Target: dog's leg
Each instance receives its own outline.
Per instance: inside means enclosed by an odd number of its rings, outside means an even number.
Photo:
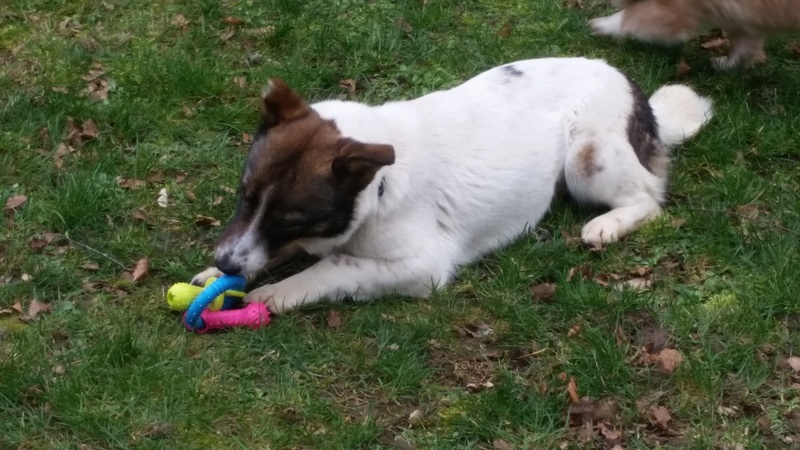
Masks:
[[[581,235],[583,242],[594,247],[599,247],[603,244],[614,242],[657,216],[661,210],[659,205],[666,183],[666,168],[668,162],[665,150],[657,140],[637,142],[642,152],[638,156],[624,129],[620,127],[619,134],[613,133],[606,134],[590,133],[587,139],[576,142],[569,152],[565,169],[565,177],[570,194],[580,202],[611,207],[610,211],[592,220],[583,227]]]
[[[731,34],[730,38],[731,46],[731,50],[728,56],[712,57],[712,63],[717,70],[728,70],[740,67],[747,68],[759,63],[766,61],[766,55],[763,49],[764,42],[763,38],[750,35],[736,34]]]
[[[245,302],[265,302],[272,312],[283,313],[300,306],[312,304],[324,299],[338,301],[351,296],[358,300],[365,300],[393,293],[410,296],[425,297],[437,287],[448,283],[454,274],[454,266],[449,267],[441,264],[434,258],[389,261],[355,257],[342,254],[336,254],[324,258],[306,270],[277,283],[263,286],[252,291],[245,298]]]
[[[685,42],[692,37],[699,24],[691,15],[686,15],[667,4],[653,0],[645,0],[637,2],[633,2],[624,9],[612,15],[593,19],[588,22],[593,34],[601,36],[632,37],[643,41],[669,44]]]

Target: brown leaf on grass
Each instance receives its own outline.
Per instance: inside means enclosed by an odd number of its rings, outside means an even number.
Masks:
[[[170,21],[170,25],[172,25],[183,30],[187,29],[190,22],[189,21],[183,14],[175,14]]]
[[[185,193],[185,195],[187,199],[189,202],[193,202],[197,201],[197,197],[196,196],[192,190],[187,189]]]
[[[540,283],[535,285],[530,286],[529,288],[532,298],[535,303],[543,303],[552,300],[555,294],[556,290],[556,285],[551,283]]]
[[[687,64],[684,58],[681,58],[680,62],[678,64],[676,71],[676,76],[678,77],[682,77],[689,73],[691,71],[691,67]]]
[[[90,82],[96,80],[106,73],[104,66],[100,62],[95,62],[91,64],[91,65],[89,70],[87,74],[80,77],[85,81]]]
[[[89,95],[89,98],[94,101],[104,101],[108,99],[108,95],[110,91],[110,86],[108,78],[100,78],[90,82],[87,86],[86,91]]]
[[[648,290],[653,287],[654,281],[653,277],[648,277],[644,278],[634,278],[627,280],[621,283],[614,285],[620,288],[629,288],[633,290],[642,292]]]
[[[590,442],[594,440],[596,436],[596,432],[594,427],[591,422],[586,422],[578,429],[577,436],[579,441],[584,444]]]
[[[222,20],[224,24],[231,25],[241,25],[245,24],[245,20],[240,18],[229,16]]]
[[[331,329],[338,329],[342,325],[341,312],[337,310],[329,310],[326,315],[326,319],[327,327]]]
[[[149,425],[136,433],[139,437],[146,438],[165,438],[175,434],[176,428],[173,424],[166,422],[160,422]]]
[[[577,336],[580,332],[582,328],[582,325],[578,323],[574,325],[568,330],[567,337],[570,338]]]
[[[18,299],[11,307],[12,310],[16,311],[21,314],[24,314],[24,310],[23,309],[20,301]]]
[[[246,88],[248,84],[247,79],[245,76],[237,76],[233,78],[233,80],[235,85],[242,89]]]
[[[592,277],[592,271],[591,267],[587,264],[582,265],[573,267],[569,269],[566,280],[569,283],[574,277],[578,276],[582,279],[588,279]]]
[[[577,9],[581,10],[584,9],[583,0],[566,0],[564,5],[568,8],[573,9]]]
[[[488,324],[482,321],[476,324],[468,324],[461,326],[454,326],[453,329],[458,333],[460,337],[467,337],[475,339],[479,339],[484,338],[494,333],[494,329]]]
[[[100,268],[98,264],[94,262],[90,262],[82,265],[81,264],[81,268],[86,270],[95,271],[99,270]]]
[[[401,16],[400,16],[396,18],[394,22],[395,26],[402,30],[402,31],[406,33],[410,33],[414,30],[412,26],[405,17]]]
[[[58,93],[67,94],[69,93],[69,89],[67,87],[61,86],[52,86],[51,89],[51,91]]]
[[[507,21],[504,25],[497,33],[498,36],[503,38],[507,38],[511,36],[513,29],[513,21]]]
[[[241,140],[243,144],[248,145],[252,143],[252,136],[250,133],[242,132]]]
[[[575,404],[579,403],[580,399],[578,395],[577,388],[577,384],[575,378],[571,376],[568,383],[567,388],[567,392],[572,403]]]
[[[259,37],[265,37],[274,34],[275,30],[275,26],[266,26],[264,27],[244,30],[244,33],[250,36]]]
[[[191,118],[195,116],[195,111],[191,108],[188,106],[183,106],[182,111],[183,114],[185,118]]]
[[[649,409],[648,415],[648,421],[653,425],[663,430],[669,430],[669,424],[672,420],[671,413],[666,407],[662,406],[654,406]]]
[[[800,372],[800,357],[794,356],[787,358],[786,362],[791,369],[795,372]]]
[[[739,205],[735,210],[736,214],[742,217],[752,220],[756,219],[760,214],[761,212],[757,204],[749,203],[751,204]]]
[[[608,443],[615,443],[619,441],[622,436],[622,432],[608,427],[605,423],[601,422],[598,426],[601,433]]]
[[[149,221],[150,217],[149,215],[144,208],[140,207],[141,208],[136,208],[132,213],[132,217],[137,220],[145,221]]]
[[[27,315],[30,319],[34,319],[40,314],[45,313],[49,313],[51,310],[51,305],[47,304],[34,299],[29,303]]]
[[[567,229],[561,229],[560,233],[566,244],[570,247],[578,247],[582,245],[582,239],[579,237],[571,235]]]
[[[569,421],[571,425],[576,426],[586,422],[592,422],[596,423],[604,421],[612,422],[618,408],[617,403],[611,400],[602,399],[594,401],[587,397],[582,397],[577,402],[570,405],[568,411]]]
[[[343,88],[347,91],[349,95],[353,95],[355,93],[356,89],[356,81],[353,79],[344,79],[339,82],[339,86]]]
[[[201,215],[196,215],[195,222],[198,226],[213,227],[217,227],[221,225],[221,222],[213,217]]]
[[[120,176],[116,176],[115,180],[123,189],[127,189],[134,190],[146,186],[147,182],[143,180],[132,178],[124,178]]]
[[[57,169],[62,169],[64,164],[64,157],[70,153],[74,152],[74,148],[62,142],[57,148],[53,156],[54,161],[54,165],[55,165]]]
[[[494,449],[499,450],[512,450],[514,449],[514,445],[502,439],[495,439],[492,443]]]
[[[680,218],[673,218],[670,222],[670,226],[677,229],[684,225],[686,223],[686,219]]]
[[[3,209],[8,212],[12,212],[18,209],[24,205],[27,201],[28,197],[24,195],[16,195],[8,198]]]
[[[139,260],[133,270],[132,275],[132,282],[135,283],[145,277],[149,274],[149,261],[146,257]]]
[[[95,122],[89,119],[83,121],[81,125],[81,129],[80,134],[82,138],[88,140],[93,139],[97,137],[99,133],[99,129]]]
[[[682,363],[684,359],[683,355],[677,350],[667,348],[662,350],[658,355],[660,362],[662,370],[667,373],[673,373]]]
[[[236,33],[236,32],[235,28],[231,27],[227,27],[221,31],[220,34],[220,39],[222,42],[226,42],[232,38]]]

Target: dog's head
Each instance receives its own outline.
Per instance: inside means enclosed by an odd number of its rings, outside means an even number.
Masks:
[[[342,136],[334,122],[323,119],[280,79],[272,79],[262,98],[262,117],[259,129],[253,139],[240,184],[235,214],[220,237],[215,249],[216,267],[228,274],[248,275],[258,271],[284,253],[310,240],[335,238],[350,230],[358,196],[372,181],[380,168],[395,163],[393,146],[363,143]]]

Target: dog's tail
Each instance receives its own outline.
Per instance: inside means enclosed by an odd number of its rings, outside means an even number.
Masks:
[[[672,148],[693,137],[713,116],[712,100],[701,96],[685,85],[666,85],[657,90],[649,99],[659,130],[659,138],[665,146]]]

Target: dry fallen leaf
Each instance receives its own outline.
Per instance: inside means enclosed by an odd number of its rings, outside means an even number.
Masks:
[[[51,311],[51,305],[47,304],[34,299],[31,302],[28,307],[28,311],[27,316],[31,319],[35,319],[39,314],[43,313],[47,313]]]
[[[509,21],[505,23],[505,25],[496,33],[500,37],[507,38],[511,35],[513,28],[513,21]]]
[[[573,404],[577,404],[580,400],[577,391],[577,385],[576,381],[574,377],[570,377],[567,388],[567,392],[570,398],[570,400]]]
[[[339,86],[347,90],[350,95],[354,94],[356,90],[356,81],[353,79],[344,79],[339,82]]]
[[[787,363],[791,368],[794,372],[800,372],[800,357],[794,356],[787,358]]]
[[[5,211],[12,212],[16,210],[26,203],[28,197],[24,195],[16,195],[8,198],[5,204],[4,209]]]
[[[244,89],[246,88],[248,84],[247,79],[245,76],[237,76],[233,78],[234,84],[236,84],[239,88]]]
[[[669,411],[666,407],[662,406],[655,406],[650,409],[648,416],[648,419],[652,425],[656,426],[664,430],[669,430],[669,423],[672,419],[671,415]]]
[[[108,78],[100,78],[90,82],[87,86],[86,90],[89,95],[89,98],[95,101],[104,101],[108,99],[108,95],[110,91],[110,84]]]
[[[679,77],[685,76],[687,74],[691,71],[691,67],[687,64],[684,58],[681,58],[680,62],[679,62],[677,67],[676,74]]]
[[[342,322],[341,315],[340,311],[336,310],[329,310],[326,316],[326,321],[328,328],[333,329],[337,329],[341,326]]]
[[[196,215],[195,222],[197,225],[209,227],[217,227],[221,225],[221,222],[213,217],[201,215]]]
[[[184,28],[188,26],[189,22],[183,14],[177,14],[171,19],[170,24],[176,27],[180,28]]]
[[[675,371],[682,363],[684,359],[683,355],[677,350],[673,349],[663,349],[658,355],[663,371],[667,373],[671,373]]]
[[[129,178],[124,178],[120,176],[116,176],[115,181],[124,189],[137,189],[141,187],[145,187],[147,184],[147,182],[143,180],[133,178],[127,179]]]
[[[97,137],[99,133],[99,128],[91,119],[87,119],[82,123],[81,128],[81,136],[86,139],[93,139]]]
[[[10,307],[15,311],[16,311],[21,314],[24,314],[24,311],[19,300],[18,300]]]
[[[143,258],[139,260],[134,268],[132,275],[132,282],[136,282],[147,276],[149,273],[149,262],[148,258]]]
[[[582,328],[581,324],[575,324],[568,330],[567,337],[570,338],[577,336],[580,332]]]
[[[395,19],[395,26],[396,26],[406,33],[410,33],[414,30],[412,26],[405,17],[401,16],[400,16]]]
[[[224,24],[233,25],[241,25],[245,23],[245,20],[240,18],[229,16],[222,20]]]
[[[233,27],[226,27],[220,34],[220,40],[224,42],[225,42],[229,40],[235,35],[236,31]]]
[[[535,303],[547,302],[553,299],[556,291],[556,285],[551,283],[541,283],[532,286],[529,288],[533,299]]]
[[[97,263],[93,262],[89,262],[82,265],[80,267],[86,270],[95,271],[99,270],[99,266]]]
[[[193,191],[187,189],[185,193],[185,195],[188,201],[190,202],[194,202],[198,199],[197,198]]]
[[[241,140],[243,144],[244,144],[248,145],[252,143],[252,135],[248,133],[244,132],[242,132]]]
[[[168,196],[167,189],[163,188],[159,191],[157,199],[157,205],[162,208],[167,208],[168,204]]]
[[[193,109],[188,106],[183,106],[182,111],[183,115],[187,118],[191,118],[194,117],[195,113]]]
[[[513,444],[510,443],[502,439],[495,439],[492,443],[494,449],[499,450],[513,450],[514,448]]]

